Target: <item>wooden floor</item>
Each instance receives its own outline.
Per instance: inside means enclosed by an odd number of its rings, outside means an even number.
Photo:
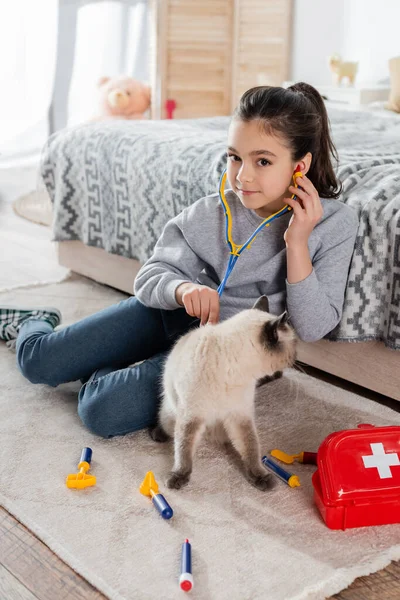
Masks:
[[[0,600],[98,600],[107,598],[96,590],[62,561],[44,544],[4,509],[0,507]],[[390,563],[387,568],[369,576],[357,579],[349,588],[332,597],[338,600],[400,600],[400,562]],[[23,173],[5,173],[0,170],[0,214],[7,214],[7,226],[14,226],[17,230],[20,225],[20,218],[11,214],[10,203],[18,194],[30,191]],[[379,395],[312,369],[304,367],[304,370],[310,374],[392,407],[396,410],[400,409],[399,403]],[[29,238],[34,239],[37,235],[43,249],[43,240],[47,235],[50,240],[50,234],[45,228],[24,222],[23,226],[25,230],[29,227]],[[12,261],[12,246],[8,250],[8,255]]]
[[[4,509],[0,508],[0,598],[6,600],[98,600],[106,598],[79,576],[62,561],[46,546],[27,529],[17,521]]]

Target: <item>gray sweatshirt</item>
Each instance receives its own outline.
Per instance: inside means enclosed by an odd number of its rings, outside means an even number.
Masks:
[[[287,280],[286,246],[283,236],[293,212],[290,212],[275,220],[260,232],[250,248],[246,249],[239,258],[228,280],[220,301],[220,320],[224,320],[241,310],[251,307],[262,294],[269,298],[270,312],[277,315],[287,310],[298,336],[305,341],[316,341],[328,334],[341,320],[345,289],[358,226],[358,218],[353,209],[337,200],[321,199],[324,215],[310,235],[308,245],[313,269],[310,275],[298,283],[290,284]],[[150,259],[142,266],[135,280],[134,292],[140,302],[150,307],[170,310],[179,308],[175,295],[176,288],[184,282],[195,282],[216,289],[224,276],[229,257],[229,250],[225,237],[225,215],[217,193],[199,200],[167,223]],[[233,192],[229,191],[226,196],[231,209],[233,222],[232,237],[235,244],[244,244],[263,219],[253,211],[244,207]]]

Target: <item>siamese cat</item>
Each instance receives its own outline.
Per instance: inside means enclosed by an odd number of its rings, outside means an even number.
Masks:
[[[287,321],[287,312],[279,316],[270,315],[267,296],[262,296],[251,309],[245,310],[217,325],[206,325],[188,332],[179,339],[168,356],[163,373],[163,391],[158,418],[158,425],[149,432],[154,441],[164,442],[174,437],[174,465],[167,481],[167,487],[178,489],[188,483],[192,470],[193,454],[204,431],[211,429],[221,441],[230,441],[242,459],[245,476],[250,483],[262,491],[272,487],[272,476],[262,464],[258,437],[255,425],[254,408],[255,389],[259,381],[274,378],[278,372],[293,365],[295,358],[296,334]]]

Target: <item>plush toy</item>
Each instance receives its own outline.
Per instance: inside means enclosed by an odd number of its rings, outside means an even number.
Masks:
[[[340,85],[343,78],[348,78],[350,84],[354,85],[355,76],[356,76],[358,68],[358,62],[344,62],[338,54],[335,54],[329,57],[329,65],[333,75],[333,79],[335,84]]]
[[[143,119],[147,116],[145,114],[150,106],[151,98],[151,91],[149,86],[129,76],[120,76],[116,77],[103,77],[99,80],[98,84],[100,96],[100,102],[98,119],[107,118]]]
[[[387,109],[400,113],[400,56],[389,59],[389,66],[391,86],[389,101],[386,105]]]

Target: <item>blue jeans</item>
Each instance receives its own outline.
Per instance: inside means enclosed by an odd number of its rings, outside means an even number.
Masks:
[[[22,324],[17,340],[17,363],[22,374],[31,382],[45,384],[55,387],[62,383],[80,380],[83,384],[78,396],[78,414],[89,430],[103,437],[121,435],[153,425],[156,421],[160,397],[162,367],[170,348],[181,335],[193,327],[198,326],[198,319],[191,317],[182,309],[168,311],[146,307],[133,296],[54,333],[50,324],[42,320],[29,320]],[[135,366],[128,366],[140,361],[145,361]]]

